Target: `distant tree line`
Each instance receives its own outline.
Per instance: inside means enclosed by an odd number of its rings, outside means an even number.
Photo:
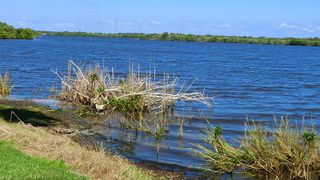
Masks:
[[[240,36],[228,36],[206,35],[195,35],[191,34],[171,33],[166,32],[164,33],[151,33],[147,34],[143,33],[98,33],[76,32],[70,32],[66,31],[62,32],[46,31],[36,31],[29,28],[21,28],[15,29],[14,27],[0,21],[0,39],[33,39],[39,35],[62,36],[74,36],[97,37],[125,38],[132,38],[146,40],[156,40],[177,41],[200,42],[213,42],[236,43],[259,44],[278,44],[283,45],[316,46],[320,46],[320,38],[294,38],[290,37],[286,38],[274,38],[262,37]]]
[[[152,33],[148,34],[140,33],[97,33],[75,32],[69,32],[67,31],[63,32],[41,31],[42,35],[43,34],[54,36],[76,36],[97,37],[101,37],[124,38],[133,38],[145,40],[158,40],[177,41],[200,42],[213,42],[236,43],[259,44],[278,44],[283,45],[316,46],[320,46],[320,38],[290,38],[292,37],[284,38],[274,38],[262,37],[240,36],[227,36],[205,35],[182,34],[180,33],[167,33],[169,32],[161,33]]]
[[[39,33],[39,32],[33,30],[29,28],[21,28],[15,29],[14,27],[2,22],[0,22],[0,39],[33,39],[40,34]]]

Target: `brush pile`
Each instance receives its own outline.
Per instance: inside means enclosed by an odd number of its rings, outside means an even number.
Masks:
[[[87,105],[92,107],[99,111],[106,110],[114,110],[119,112],[138,113],[164,113],[173,109],[175,102],[179,101],[186,102],[198,102],[210,107],[212,106],[212,98],[206,97],[202,92],[187,92],[190,88],[182,88],[177,92],[176,78],[172,79],[168,75],[164,75],[162,80],[156,81],[155,75],[150,73],[141,75],[140,72],[135,72],[133,67],[131,67],[126,77],[115,77],[113,70],[111,72],[106,69],[99,66],[91,67],[85,69],[80,67],[72,61],[69,61],[68,68],[68,72],[65,74],[59,74],[56,70],[55,72],[61,80],[62,84],[61,94],[58,95],[58,98],[63,101],[67,101],[77,105]]]

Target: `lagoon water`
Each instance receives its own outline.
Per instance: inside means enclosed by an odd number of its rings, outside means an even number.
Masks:
[[[190,155],[192,143],[201,143],[202,132],[208,125],[207,121],[203,120],[203,116],[213,125],[219,124],[223,127],[225,135],[229,139],[239,137],[244,129],[243,124],[246,120],[246,116],[254,120],[268,123],[273,121],[273,116],[287,115],[292,119],[299,120],[303,118],[312,119],[315,126],[320,128],[320,47],[312,47],[271,45],[239,44],[188,42],[150,41],[131,39],[123,39],[80,37],[64,37],[44,36],[31,41],[21,40],[0,40],[0,72],[8,71],[14,78],[14,87],[12,97],[18,98],[45,99],[50,95],[49,88],[54,87],[59,87],[59,79],[51,70],[66,71],[68,59],[86,65],[99,63],[115,69],[120,75],[126,73],[130,63],[138,65],[141,71],[148,70],[155,68],[157,73],[167,72],[178,77],[180,84],[188,85],[194,83],[189,91],[204,91],[206,95],[215,97],[215,105],[212,110],[197,104],[191,106],[181,103],[177,104],[177,114],[184,116],[191,116],[185,124],[185,137],[181,142],[178,137],[178,125],[173,123],[170,127],[170,135],[161,142],[160,154],[157,159],[155,151],[156,147],[151,137],[139,136],[132,137],[133,133],[127,132],[123,134],[120,129],[98,128],[97,132],[107,138],[117,139],[128,143],[132,152],[125,154],[129,157],[142,160],[154,161],[183,166],[200,166],[204,162]]]

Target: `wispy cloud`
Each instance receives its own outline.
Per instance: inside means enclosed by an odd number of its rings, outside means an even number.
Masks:
[[[279,24],[277,28],[284,29],[289,29],[298,31],[302,31],[308,33],[314,34],[316,33],[320,33],[320,26],[316,25],[307,25],[291,24],[286,22],[282,22],[284,23]]]
[[[291,29],[298,28],[298,25],[292,24],[290,24],[286,22],[282,22],[282,23],[278,25],[278,28],[290,28]]]
[[[153,20],[149,22],[152,24],[157,25],[161,25],[165,24],[159,21]]]
[[[307,32],[312,33],[316,33],[317,31],[317,30],[312,28],[306,27],[301,27],[301,30]]]
[[[127,26],[136,26],[138,24],[136,22],[129,21],[122,23]]]
[[[218,27],[223,28],[231,28],[233,26],[227,23],[226,23],[224,24],[217,25]]]

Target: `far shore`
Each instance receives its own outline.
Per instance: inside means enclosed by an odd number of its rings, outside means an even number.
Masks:
[[[230,43],[253,44],[281,45],[298,46],[320,46],[320,38],[317,37],[309,38],[283,37],[285,38],[269,37],[263,37],[241,36],[232,36],[210,35],[197,35],[193,34],[173,33],[163,32],[165,33],[102,33],[80,32],[73,32],[65,31],[61,32],[55,31],[38,31],[40,34],[50,36],[68,36],[91,37],[98,37],[121,38],[131,38],[143,40],[151,40],[174,41],[197,42],[215,42]]]

